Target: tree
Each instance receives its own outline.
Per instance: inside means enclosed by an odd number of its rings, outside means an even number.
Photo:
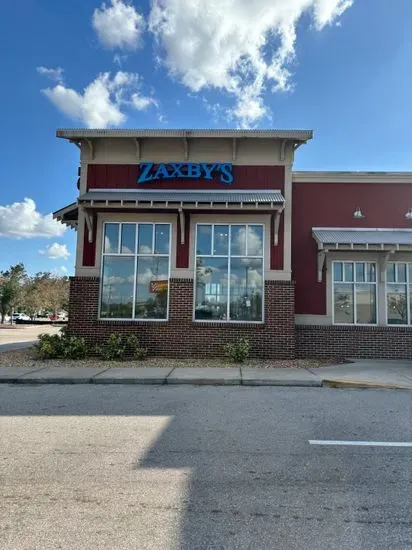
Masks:
[[[66,309],[68,304],[69,285],[69,281],[68,277],[63,277],[55,276],[48,272],[40,272],[34,276],[26,279],[25,283],[22,303],[27,312],[33,315],[42,310],[52,311],[56,315],[60,309]]]
[[[11,266],[9,270],[0,272],[0,308],[1,322],[3,325],[5,316],[7,315],[16,304],[21,294],[21,284],[25,274],[25,269],[24,264],[20,263],[13,266]]]

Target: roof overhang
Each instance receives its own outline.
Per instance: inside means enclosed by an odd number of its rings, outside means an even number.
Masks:
[[[76,202],[70,204],[63,208],[54,212],[53,214],[53,218],[65,225],[72,228],[76,229],[78,224],[78,205]]]
[[[230,138],[234,139],[239,138],[252,138],[281,139],[288,140],[298,143],[303,143],[309,140],[314,136],[312,130],[253,130],[219,129],[112,129],[58,129],[55,136],[65,139],[76,141],[84,139],[103,138]]]
[[[263,209],[283,210],[285,200],[280,190],[226,191],[198,191],[166,190],[137,191],[129,190],[94,190],[81,195],[78,200],[79,205],[89,208],[101,209],[113,207],[138,208],[177,209],[181,208],[201,210],[208,210],[217,208],[250,210]]]

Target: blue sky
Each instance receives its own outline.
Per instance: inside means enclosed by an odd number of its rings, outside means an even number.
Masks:
[[[67,2],[23,0],[3,5],[0,28],[3,81],[0,88],[2,172],[0,203],[0,270],[22,260],[31,272],[46,270],[72,274],[74,261],[75,233],[55,225],[46,215],[75,199],[78,161],[78,148],[54,137],[57,127],[124,127],[128,128],[237,127],[314,129],[314,140],[297,152],[295,170],[412,170],[412,112],[410,106],[412,43],[412,2],[401,0],[391,4],[383,0],[257,0],[253,4],[248,0],[209,0],[207,4],[193,0],[142,0],[138,2],[79,0]]]

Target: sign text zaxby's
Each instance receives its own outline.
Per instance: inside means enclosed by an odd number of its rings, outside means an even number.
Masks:
[[[220,182],[224,184],[233,184],[232,164],[228,163],[216,163],[212,164],[202,163],[166,163],[156,164],[148,162],[139,164],[140,173],[137,182],[141,184],[161,179],[197,179],[212,180],[214,174],[220,174]]]

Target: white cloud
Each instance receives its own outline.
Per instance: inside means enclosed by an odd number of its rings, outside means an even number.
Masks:
[[[38,73],[60,83],[63,82],[63,74],[64,70],[60,67],[52,68],[47,68],[43,66],[40,66],[36,68],[36,69]]]
[[[67,260],[70,255],[66,245],[57,243],[53,243],[46,246],[45,249],[39,250],[39,253],[51,259],[62,259]]]
[[[121,69],[122,64],[128,59],[128,55],[124,54],[125,55],[121,55],[117,53],[113,56],[113,63],[118,65]]]
[[[216,88],[231,94],[235,99],[235,107],[229,111],[243,126],[253,125],[269,113],[263,102],[263,94],[268,86],[274,91],[287,91],[293,88],[290,64],[294,60],[297,28],[298,23],[303,13],[309,13],[313,20],[315,29],[319,31],[333,23],[353,4],[353,0],[237,0],[210,0],[206,3],[189,0],[152,0],[149,27],[161,45],[165,63],[172,75],[194,92],[209,88]]]
[[[16,202],[10,205],[0,206],[0,237],[24,238],[41,237],[58,237],[63,235],[66,229],[63,225],[52,218],[52,214],[42,215],[37,211],[35,202],[29,198],[25,198],[23,202]]]
[[[137,11],[134,6],[120,0],[112,0],[108,6],[104,2],[100,8],[96,8],[92,17],[92,25],[97,34],[100,41],[108,48],[115,48],[136,50],[141,44],[141,38],[145,27],[144,18]]]
[[[103,128],[121,126],[126,120],[126,115],[123,108],[128,105],[140,110],[144,109],[157,102],[151,97],[146,97],[140,92],[141,80],[138,74],[119,71],[111,78],[109,73],[100,74],[80,93],[61,84],[57,85],[53,88],[41,90],[56,107],[71,119],[78,120],[90,128]]]
[[[65,274],[69,271],[68,270],[65,266],[61,265],[63,266],[59,266],[61,267],[59,268],[61,273],[64,274]]]
[[[150,106],[150,105],[154,105],[157,106],[157,104],[153,98],[144,96],[139,93],[134,93],[131,98],[132,103],[134,108],[138,110],[143,110]]]

